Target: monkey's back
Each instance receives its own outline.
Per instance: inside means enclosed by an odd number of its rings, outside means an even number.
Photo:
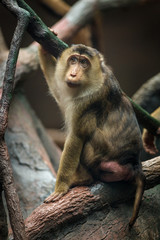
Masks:
[[[83,151],[81,155],[81,159],[82,163],[96,175],[99,175],[97,168],[98,165],[103,161],[109,162],[114,161],[121,165],[130,164],[135,168],[139,168],[141,164],[140,165],[139,157],[142,146],[141,135],[140,131],[135,114],[129,101],[126,96],[122,94],[119,100],[115,106],[110,106],[109,111],[102,107],[103,111],[99,114],[99,109],[97,109],[98,113],[98,117],[97,126],[94,130],[92,135],[87,140],[84,146]],[[97,114],[96,110],[94,114]]]

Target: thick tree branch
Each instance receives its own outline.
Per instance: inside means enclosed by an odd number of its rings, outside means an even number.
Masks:
[[[138,120],[141,125],[145,128],[151,133],[156,136],[157,135],[157,130],[160,126],[160,121],[159,121],[153,117],[144,109],[139,105],[134,102],[131,98],[129,98],[132,104],[134,110],[136,114]]]
[[[5,240],[7,240],[8,236],[8,229],[7,218],[6,213],[4,207],[2,196],[2,183],[0,179],[0,239]]]
[[[20,9],[16,2],[17,1],[9,1],[5,0],[7,1],[2,1],[3,4],[13,12],[15,13],[18,19],[17,25],[12,40],[6,67],[3,84],[3,88],[2,97],[0,101],[0,170],[2,178],[2,182],[6,200],[10,218],[11,225],[13,232],[14,238],[18,240],[19,239],[26,239],[25,228],[22,215],[20,209],[19,203],[19,199],[15,189],[12,171],[10,164],[7,146],[4,140],[4,136],[7,125],[8,119],[8,113],[13,91],[14,76],[17,59],[22,38],[28,24],[30,14],[23,9]]]
[[[2,186],[3,180],[1,174],[0,175],[0,210],[1,208],[0,213],[0,239],[2,239],[6,240],[8,236],[8,229],[7,218],[5,210],[3,201],[2,196],[3,190]],[[6,57],[4,53],[5,51],[6,53],[7,49],[3,36],[1,29],[0,30],[0,62],[4,60]]]
[[[50,139],[47,138],[47,134],[45,134],[45,130],[32,109],[25,96],[23,90],[16,88],[16,90],[10,107],[8,123],[8,127],[5,136],[6,144],[7,144],[13,171],[15,183],[20,200],[23,217],[26,218],[35,208],[39,206],[48,195],[53,192],[55,181],[55,173],[54,166],[58,165],[60,157],[60,152],[55,145],[51,143]],[[47,145],[47,148],[44,147]]]
[[[4,77],[3,86],[3,90],[2,97],[0,101],[0,133],[1,137],[4,134],[6,126],[7,123],[5,123],[7,119],[5,113],[8,113],[8,111],[11,101],[13,91],[14,79],[15,70],[19,51],[23,35],[29,22],[29,13],[23,9],[19,8],[19,7],[14,0],[12,1],[2,1],[3,4],[13,12],[17,15],[18,20],[16,28],[13,36],[6,66],[6,69]]]
[[[142,163],[143,171],[146,177],[146,184],[145,189],[149,189],[159,184],[160,184],[160,157],[155,157],[157,158],[154,158],[150,160],[143,162]]]
[[[62,41],[58,38],[57,38],[55,34],[53,34],[43,22],[31,8],[22,0],[18,0],[16,1],[20,4],[18,5],[23,8],[29,12],[31,16],[30,21],[30,22],[27,29],[30,34],[33,38],[35,40],[40,43],[43,47],[56,57],[58,57],[62,51],[68,47],[67,44]]]
[[[76,220],[89,214],[94,210],[94,211],[104,207],[106,205],[118,202],[122,202],[134,195],[134,191],[133,190],[128,183],[117,183],[113,184],[104,184],[106,185],[99,184],[95,185],[90,188],[86,187],[72,189],[69,193],[56,203],[50,204],[48,205],[44,204],[35,210],[31,216],[27,219],[26,224],[27,235],[31,240],[38,239],[45,239],[48,232],[54,232],[57,228],[63,224],[76,221]],[[154,182],[159,183],[159,176],[157,173],[155,179],[153,176],[152,180],[153,181],[149,180],[150,172],[148,176],[145,172],[147,179],[147,186],[153,186]],[[8,160],[7,148],[6,150],[3,141],[1,143],[2,149],[4,152],[2,160]],[[49,35],[49,36],[45,34],[44,42],[47,43],[46,40],[48,36],[49,41],[53,34]],[[10,176],[11,176],[9,171],[4,172]],[[10,98],[7,98],[7,103],[10,102]],[[35,38],[39,38],[34,32],[33,36],[36,35]],[[35,31],[31,27],[29,31]],[[33,14],[32,22],[34,19],[35,15]],[[2,170],[6,168],[3,164]],[[24,3],[22,0],[18,2]],[[17,235],[16,239],[20,239]],[[48,33],[49,30],[45,28]],[[146,171],[148,170],[146,165]],[[149,169],[150,168],[153,170],[150,165]],[[55,53],[58,55],[59,53]],[[11,182],[7,182],[8,184]]]
[[[105,207],[119,203],[125,202],[130,199],[134,196],[134,190],[133,186],[129,183],[112,183],[106,184],[98,183],[90,187],[76,187],[70,190],[68,194],[63,197],[57,202],[49,204],[43,204],[36,209],[27,219],[25,222],[27,235],[29,239],[35,240],[36,239],[44,239],[45,237],[48,239],[54,239],[50,237],[53,236],[55,231],[59,229],[67,223],[72,223],[96,211]],[[143,170],[146,177],[146,190],[160,183],[160,157],[157,158],[149,160],[143,163]],[[127,222],[127,218],[125,221]]]

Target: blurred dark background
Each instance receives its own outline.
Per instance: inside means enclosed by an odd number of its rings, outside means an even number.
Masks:
[[[119,81],[122,88],[129,96],[132,96],[139,87],[147,80],[158,73],[160,70],[160,2],[153,2],[150,3],[116,9],[106,10],[101,11],[102,22],[103,26],[104,54],[108,64],[112,67],[115,75]],[[24,80],[24,88],[27,96],[33,108],[46,127],[51,128],[62,127],[62,121],[58,109],[54,100],[49,96],[48,89],[40,69],[36,70],[38,71],[32,73],[30,77]],[[13,15],[0,4],[0,23],[6,42],[9,48],[10,43],[16,23],[16,20]],[[25,1],[34,9],[41,19],[45,22],[47,26],[51,26],[61,18],[59,16],[50,10],[37,0],[33,1]],[[27,47],[33,40],[27,32],[24,37],[22,47]],[[65,1],[69,3],[76,1]]]

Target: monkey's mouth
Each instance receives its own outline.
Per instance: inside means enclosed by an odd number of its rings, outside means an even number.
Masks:
[[[68,86],[68,87],[72,88],[76,88],[80,86],[81,85],[80,82],[75,82],[68,80],[66,82]]]

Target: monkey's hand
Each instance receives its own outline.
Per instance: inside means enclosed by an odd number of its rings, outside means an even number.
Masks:
[[[155,139],[156,137],[145,129],[144,129],[142,137],[143,143],[144,148],[146,152],[153,155],[154,154],[158,153],[158,150],[155,144]],[[157,133],[158,134],[160,134],[160,128],[158,128]]]

